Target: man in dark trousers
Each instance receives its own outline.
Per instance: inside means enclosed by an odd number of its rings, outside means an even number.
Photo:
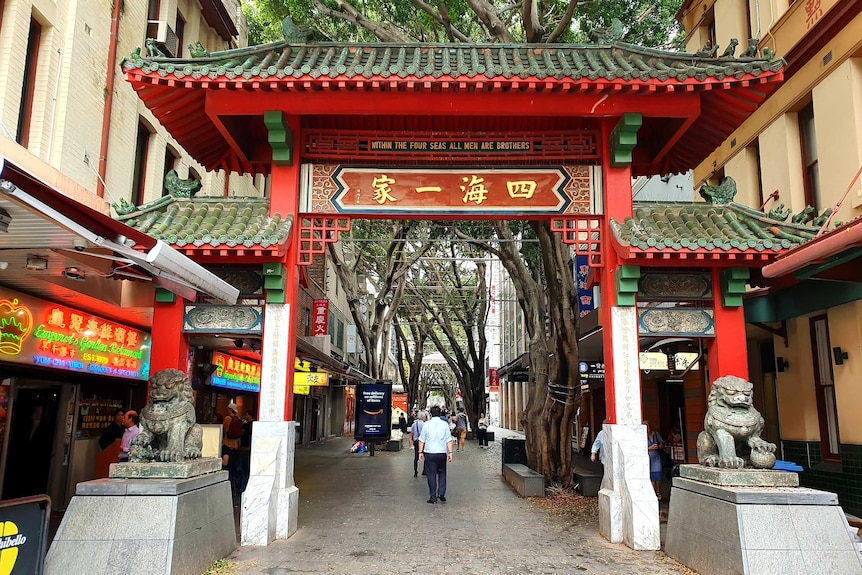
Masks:
[[[448,423],[440,418],[441,410],[439,406],[432,406],[431,411],[431,419],[424,424],[419,439],[419,458],[425,462],[429,492],[428,504],[436,504],[438,500],[444,503],[446,502],[446,464],[452,460],[454,439],[450,432]]]
[[[104,450],[105,449],[118,439],[122,439],[123,434],[125,430],[125,411],[119,408],[115,413],[114,422],[105,427],[99,440],[100,449]]]
[[[419,439],[423,427],[427,419],[427,415],[423,410],[411,425],[409,436],[409,444],[414,450],[414,477],[418,477],[418,462],[420,453],[419,446]],[[423,463],[423,469],[422,476],[426,475],[426,471]]]

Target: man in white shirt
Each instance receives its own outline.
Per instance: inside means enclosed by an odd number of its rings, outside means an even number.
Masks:
[[[132,440],[139,434],[141,430],[139,426],[139,416],[137,412],[133,411],[128,411],[125,416],[125,421],[124,421],[126,428],[121,439],[121,448],[119,458],[121,462],[128,461],[130,448]]]
[[[446,502],[446,463],[452,460],[453,443],[454,439],[450,432],[448,423],[440,418],[441,410],[439,406],[432,406],[431,411],[431,419],[423,425],[419,438],[419,458],[424,459],[429,489],[428,504],[436,504],[438,500],[444,503]]]

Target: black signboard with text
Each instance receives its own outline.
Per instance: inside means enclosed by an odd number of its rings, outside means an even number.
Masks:
[[[47,551],[50,510],[50,498],[44,495],[8,500],[0,502],[0,573],[7,575],[42,575],[44,571],[44,562]]]
[[[384,441],[390,439],[392,406],[392,383],[388,381],[363,382],[356,386],[356,422],[354,438],[364,441]]]

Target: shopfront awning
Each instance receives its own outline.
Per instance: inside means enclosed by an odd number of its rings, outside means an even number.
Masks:
[[[98,209],[105,201],[90,194],[49,166],[25,155],[26,151],[10,142],[0,142],[0,270],[0,283],[50,299],[74,299],[76,290],[81,295],[79,303],[104,311],[116,311],[116,307],[141,307],[148,304],[142,290],[124,289],[122,280],[137,284],[149,282],[192,301],[200,292],[231,305],[237,301],[238,290],[166,244],[118,221]],[[70,189],[67,194],[45,181],[66,183]],[[45,171],[45,178],[36,175],[34,167]],[[129,300],[130,291],[137,291],[133,305]],[[131,249],[129,242],[144,250]],[[152,307],[151,290],[148,305]]]

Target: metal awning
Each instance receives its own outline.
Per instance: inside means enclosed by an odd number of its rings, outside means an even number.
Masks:
[[[113,219],[109,215],[79,201],[47,183],[23,166],[24,162],[11,159],[5,150],[0,155],[0,208],[7,213],[8,228],[0,233],[0,270],[9,270],[8,274],[0,274],[0,284],[52,300],[92,309],[111,315],[126,316],[131,309],[152,308],[152,292],[127,286],[148,281],[193,301],[199,291],[228,304],[236,303],[238,290],[166,244]],[[151,310],[130,318],[137,324],[147,324]],[[36,270],[26,264],[34,259],[45,263],[44,269]],[[13,146],[6,146],[11,155],[22,155]],[[145,251],[133,250],[126,242],[133,242]],[[69,186],[80,194],[80,187],[69,180]],[[53,169],[45,164],[45,170],[56,176]]]

